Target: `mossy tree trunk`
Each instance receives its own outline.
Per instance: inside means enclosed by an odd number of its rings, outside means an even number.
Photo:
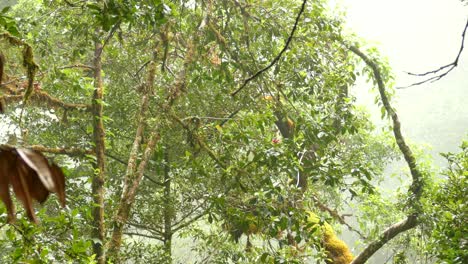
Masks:
[[[94,148],[96,159],[95,163],[93,164],[95,173],[92,182],[92,191],[94,207],[93,210],[93,229],[92,236],[94,241],[93,244],[93,251],[96,255],[99,264],[105,264],[104,244],[105,236],[104,207],[104,199],[105,191],[104,187],[105,181],[105,133],[103,121],[103,94],[102,71],[101,57],[103,49],[103,46],[98,39],[95,43],[94,60],[93,64],[94,70],[94,91],[92,103],[93,134]]]

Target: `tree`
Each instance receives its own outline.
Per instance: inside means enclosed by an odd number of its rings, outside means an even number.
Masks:
[[[2,122],[10,127],[5,138],[13,144],[39,149],[55,157],[57,163],[67,168],[67,193],[70,200],[70,210],[51,218],[39,213],[42,224],[36,227],[21,221],[19,226],[3,226],[7,239],[0,242],[6,253],[1,257],[6,261],[50,260],[65,261],[78,258],[83,262],[97,263],[154,260],[171,263],[174,238],[178,233],[198,240],[194,250],[199,258],[211,262],[241,261],[285,262],[301,262],[314,259],[332,263],[348,262],[351,255],[343,260],[333,248],[347,251],[347,247],[337,241],[332,228],[333,223],[344,225],[372,243],[352,263],[362,263],[393,237],[418,225],[426,209],[421,205],[426,177],[401,132],[396,110],[391,106],[391,75],[388,67],[375,50],[362,51],[356,39],[342,32],[342,20],[329,14],[325,1],[263,1],[257,4],[246,1],[111,1],[23,1],[0,17],[4,32],[0,43],[5,58],[0,100],[5,112]],[[390,226],[383,234],[365,234],[346,222],[345,215],[339,213],[348,199],[367,200],[380,191],[374,186],[381,177],[385,164],[395,157],[397,147],[408,164],[412,181],[406,200],[407,209],[398,208],[399,222]],[[361,73],[376,83],[383,117],[389,119],[395,141],[387,134],[377,135],[365,111],[357,107],[349,90]],[[21,68],[20,47],[29,51],[30,63]],[[47,204],[44,210],[55,210],[54,204]],[[24,37],[24,45],[14,44]]]

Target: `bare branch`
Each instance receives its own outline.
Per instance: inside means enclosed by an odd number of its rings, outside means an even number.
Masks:
[[[161,241],[164,241],[164,238],[161,237],[156,235],[152,235],[146,234],[135,232],[124,232],[125,235],[134,236],[138,236],[147,238],[154,239]]]
[[[464,44],[465,36],[468,26],[468,19],[465,26],[465,27],[463,31],[462,36],[461,46],[457,55],[455,59],[452,63],[442,66],[439,68],[435,70],[430,71],[423,73],[416,73],[406,72],[408,75],[422,77],[434,74],[437,74],[422,81],[417,82],[409,85],[401,87],[397,87],[397,89],[403,89],[415,86],[424,84],[425,83],[431,82],[431,83],[439,80],[444,77],[456,67],[458,66],[459,59],[461,55],[464,48]]]
[[[130,222],[126,223],[131,226],[136,228],[145,230],[152,233],[155,233],[162,236],[163,235],[162,231],[159,230],[153,227],[138,223]]]
[[[258,71],[253,75],[246,79],[240,87],[235,91],[231,93],[231,96],[235,96],[238,93],[251,81],[259,76],[263,73],[268,70],[277,63],[283,54],[288,48],[291,42],[295,32],[297,28],[298,23],[301,16],[304,11],[307,0],[304,0],[302,4],[301,8],[296,18],[294,25],[285,45],[278,55],[274,58],[272,62],[264,68]]]
[[[181,229],[186,227],[190,225],[198,220],[205,215],[206,215],[207,211],[206,210],[202,212],[201,213],[194,217],[189,220],[185,221],[185,223],[181,224],[178,226],[173,228],[173,230],[172,230],[174,233]]]
[[[127,162],[126,162],[120,158],[113,154],[108,151],[104,154],[108,157],[114,160],[123,165],[127,165]],[[163,186],[163,183],[160,182],[156,180],[152,177],[145,173],[144,176],[146,179],[155,184],[159,186]]]

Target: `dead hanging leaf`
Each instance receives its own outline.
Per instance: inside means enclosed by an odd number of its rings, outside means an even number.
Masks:
[[[33,151],[28,149],[16,149],[16,151],[25,163],[36,172],[39,177],[41,181],[48,190],[51,191],[55,189],[55,185],[52,176],[50,168],[47,159],[43,155],[38,152]]]
[[[57,193],[62,206],[65,207],[65,178],[63,172],[55,163],[51,163],[39,152],[27,149],[17,149],[10,147],[0,145],[0,198],[6,206],[8,215],[8,221],[11,222],[15,220],[15,211],[14,206],[11,200],[9,189],[11,183],[13,191],[17,197],[23,204],[29,219],[34,222],[37,222],[33,208],[33,200],[41,203],[45,202],[51,192]]]

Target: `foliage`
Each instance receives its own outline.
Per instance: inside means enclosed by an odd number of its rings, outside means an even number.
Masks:
[[[436,184],[427,199],[427,216],[425,220],[423,231],[427,237],[427,249],[430,254],[437,257],[439,263],[466,263],[468,259],[467,247],[468,243],[466,236],[468,229],[466,222],[468,214],[466,195],[468,188],[467,184],[468,170],[468,141],[464,140],[461,146],[461,152],[457,153],[447,153],[442,155],[448,160],[448,168],[443,172],[444,178],[440,180],[440,183]]]
[[[344,44],[348,37],[342,33],[343,21],[329,10],[325,1],[308,1],[290,46],[270,69],[254,79],[235,96],[230,95],[252,74],[267,65],[283,48],[302,1],[279,0],[257,1],[183,1],[155,0],[51,1],[19,1],[18,5],[0,14],[0,27],[22,38],[33,47],[36,62],[40,67],[35,76],[40,88],[33,91],[27,103],[20,106],[16,96],[23,96],[21,56],[15,48],[3,43],[7,79],[13,83],[0,88],[8,107],[2,121],[11,128],[1,141],[15,141],[19,146],[41,145],[51,149],[60,149],[62,156],[50,151],[56,162],[66,168],[69,210],[49,218],[39,211],[40,225],[3,226],[0,232],[0,256],[7,262],[47,261],[92,263],[100,260],[90,246],[100,244],[109,248],[116,233],[123,229],[123,241],[117,241],[115,252],[110,252],[109,260],[117,262],[157,261],[162,263],[176,260],[178,234],[195,242],[185,250],[200,262],[221,263],[302,263],[306,261],[325,261],[330,250],[323,242],[323,234],[308,221],[310,211],[329,224],[347,224],[337,210],[345,210],[349,199],[362,203],[362,211],[356,214],[362,230],[368,231],[369,239],[376,238],[383,227],[401,216],[406,209],[398,205],[406,196],[394,203],[387,202],[378,189],[385,166],[396,157],[395,144],[387,132],[380,134],[373,125],[366,110],[358,107],[350,91],[358,75],[372,76],[372,72],[357,61]],[[103,206],[105,211],[103,226],[107,226],[105,242],[92,235],[98,220],[92,213],[96,206]],[[93,181],[99,173],[103,174],[104,204],[93,204]],[[103,122],[105,161],[97,159],[96,118]],[[390,68],[373,48],[367,53],[378,62],[384,82],[392,83]],[[100,77],[103,81],[103,98],[95,101]],[[95,115],[97,106],[105,108],[102,115]],[[46,204],[43,210],[56,210],[53,204]],[[388,114],[378,100],[383,118]],[[21,119],[17,107],[25,108]],[[126,205],[129,210],[128,216],[121,212]],[[100,162],[105,165],[102,171],[95,165]],[[393,92],[390,88],[386,93],[390,97]]]

